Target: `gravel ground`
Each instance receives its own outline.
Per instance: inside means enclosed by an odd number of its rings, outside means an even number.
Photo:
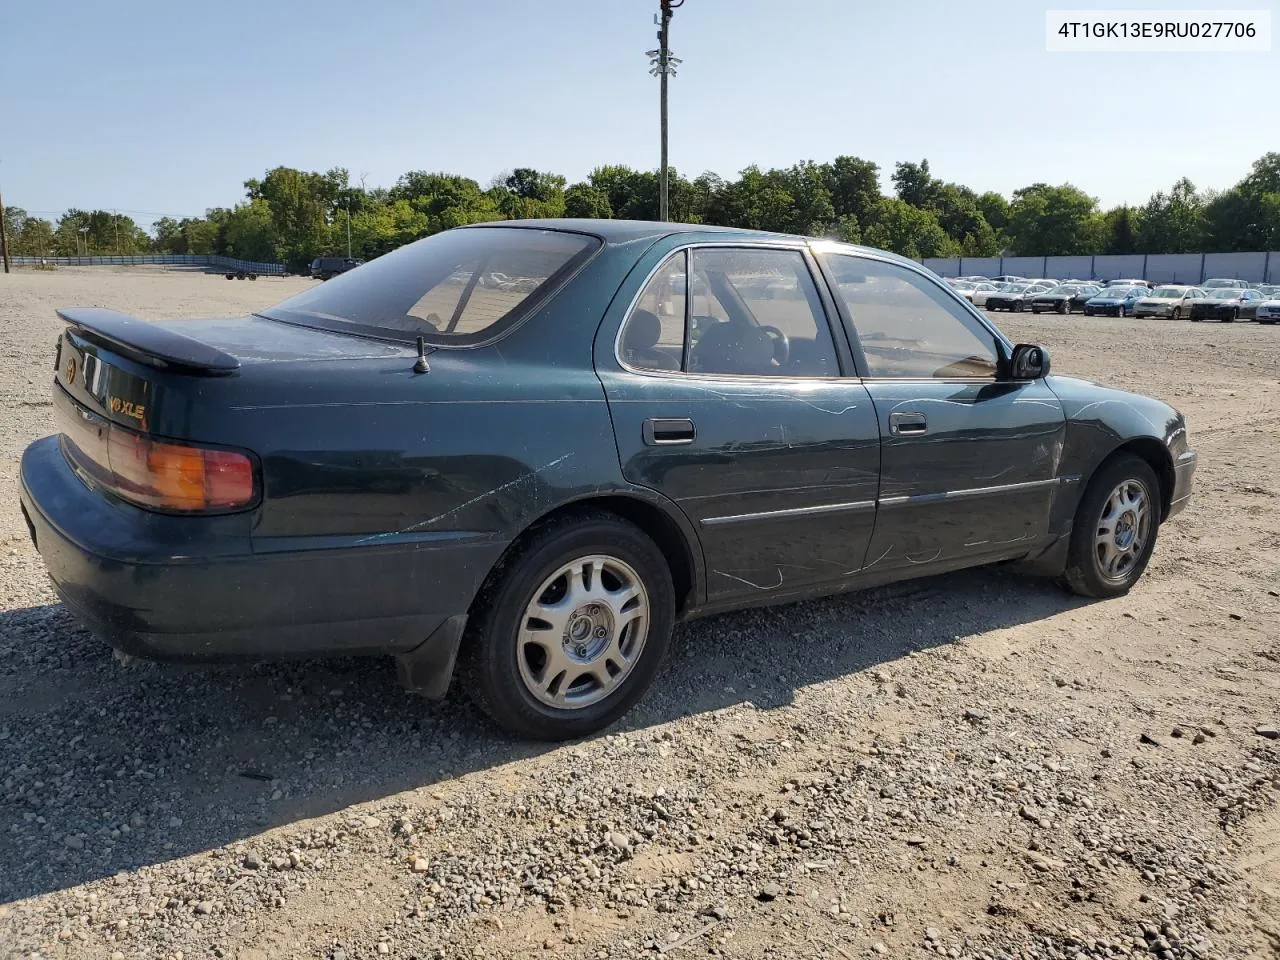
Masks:
[[[726,956],[731,957],[1280,957],[1280,456],[1280,329],[1002,314],[998,321],[1016,340],[1046,343],[1056,368],[1164,397],[1185,412],[1202,461],[1192,506],[1164,531],[1145,579],[1127,598],[1090,603],[1004,570],[972,571],[860,595],[708,619],[679,628],[673,657],[642,705],[611,734],[560,747],[507,743],[460,696],[435,704],[400,692],[389,661],[353,660],[216,669],[119,662],[57,605],[18,513],[14,477],[22,447],[50,430],[47,390],[57,304],[103,304],[149,317],[228,313],[268,304],[310,281],[231,282],[195,273],[91,270],[0,275],[0,320],[8,332],[0,373],[0,451],[0,957],[241,958]]]

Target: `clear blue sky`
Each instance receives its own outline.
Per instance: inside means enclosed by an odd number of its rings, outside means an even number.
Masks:
[[[602,162],[657,167],[657,84],[642,52],[656,46],[652,17],[658,0],[419,0],[221,1],[213,4],[149,0],[5,1],[0,12],[0,185],[8,202],[49,216],[70,206],[118,208],[146,224],[157,214],[196,214],[243,198],[242,182],[278,164],[321,170],[342,165],[371,185],[389,185],[408,169],[448,170],[487,182],[503,169],[529,165],[579,179]],[[1044,10],[1060,0],[688,0],[672,22],[672,50],[685,61],[672,83],[671,158],[677,169],[693,175],[708,169],[729,177],[751,162],[766,167],[851,153],[880,163],[885,188],[895,160],[927,158],[938,177],[1005,193],[1034,181],[1072,182],[1109,204],[1141,201],[1185,174],[1201,187],[1228,187],[1267,149],[1280,149],[1280,54],[1048,54],[1044,48]],[[1278,30],[1277,0],[1194,0],[1189,6],[1270,9]],[[1161,5],[1121,0],[1126,8]]]

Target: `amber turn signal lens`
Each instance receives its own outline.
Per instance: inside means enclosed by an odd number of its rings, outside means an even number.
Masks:
[[[157,440],[105,421],[90,422],[86,417],[69,416],[64,422],[64,435],[70,460],[98,483],[124,499],[143,507],[180,512],[216,512],[252,506],[257,496],[254,461],[246,454]]]
[[[113,429],[109,441],[109,456],[112,472],[122,482],[122,496],[144,505],[188,512],[226,509],[249,504],[254,498],[253,464],[247,456],[237,452],[208,449],[153,440],[144,436]]]

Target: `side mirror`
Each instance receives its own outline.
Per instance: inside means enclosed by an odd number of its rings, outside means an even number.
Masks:
[[[1019,344],[1014,347],[1009,363],[1010,379],[1015,380],[1032,380],[1044,378],[1050,373],[1050,358],[1047,350],[1036,344]]]

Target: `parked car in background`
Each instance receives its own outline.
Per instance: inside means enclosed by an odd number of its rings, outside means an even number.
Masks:
[[[1091,284],[1062,284],[1050,290],[1039,293],[1030,300],[1031,311],[1036,314],[1047,311],[1051,311],[1068,315],[1078,309],[1082,310],[1086,301],[1100,293],[1100,288]]]
[[[1016,561],[1086,597],[1121,597],[1141,579],[1165,523],[1188,504],[1196,462],[1183,415],[1160,400],[1052,373],[1045,348],[1011,340],[918,263],[877,250],[778,234],[681,224],[581,219],[512,221],[444,230],[249,316],[151,323],[98,308],[66,308],[46,381],[59,434],[34,441],[21,456],[19,500],[32,539],[67,610],[127,654],[182,660],[392,654],[404,685],[438,698],[456,683],[511,734],[546,740],[585,737],[624,716],[662,671],[675,623],[703,615],[854,590],[968,567]],[[529,291],[480,283],[495,272],[542,281]],[[762,670],[786,669],[788,650],[758,654]],[[759,278],[782,279],[798,296],[770,297]],[[915,597],[918,614],[944,618],[946,605]]]
[[[342,257],[317,257],[312,262],[310,269],[311,276],[317,279],[326,280],[346,272],[365,262],[361,259]]]
[[[1003,275],[991,278],[992,282],[999,283],[1005,283],[1028,282],[1027,278],[1011,275]]]
[[[966,298],[976,307],[985,307],[988,298],[992,295],[1001,292],[1003,289],[1013,285],[1006,283],[993,283],[978,284],[970,295]]]
[[[1225,322],[1233,322],[1240,319],[1255,319],[1258,306],[1265,300],[1258,291],[1231,287],[1218,287],[1203,291],[1204,296],[1191,302],[1190,317],[1191,321],[1214,320]]]
[[[1271,296],[1258,304],[1256,312],[1257,323],[1265,325],[1272,325],[1280,322],[1280,289]]]
[[[997,291],[997,284],[985,281],[979,282],[969,282],[964,286],[955,286],[956,292],[975,305],[980,305],[976,298],[981,297],[981,303],[985,303],[985,299],[988,295]]]
[[[959,278],[960,279],[976,283],[983,282],[991,282],[991,278],[980,276],[967,276]]]
[[[1043,288],[1027,283],[1009,283],[996,292],[988,294],[985,300],[984,308],[991,311],[1004,310],[1019,312],[1025,310],[1027,299],[1041,292]]]
[[[1134,317],[1163,317],[1178,320],[1189,314],[1191,302],[1204,296],[1204,291],[1198,288],[1180,285],[1160,285],[1142,298],[1134,306]]]
[[[1132,314],[1135,304],[1148,292],[1148,288],[1144,286],[1112,286],[1086,301],[1082,310],[1086,316],[1099,315],[1107,315],[1123,317]]]
[[[1247,289],[1249,285],[1246,281],[1232,278],[1212,278],[1204,281],[1198,285],[1202,289],[1206,290],[1222,288]]]

